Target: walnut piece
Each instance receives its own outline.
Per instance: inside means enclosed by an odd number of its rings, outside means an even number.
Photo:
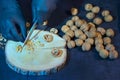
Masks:
[[[48,34],[44,35],[44,37],[45,41],[50,42],[54,41],[53,40],[53,36],[49,34]]]
[[[23,48],[21,45],[18,45],[16,49],[17,52],[21,52]]]

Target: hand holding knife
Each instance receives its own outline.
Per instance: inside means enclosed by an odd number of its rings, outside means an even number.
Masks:
[[[29,32],[24,42],[23,47],[24,47],[27,42],[30,38],[30,37],[32,34],[34,30],[37,26],[36,23],[37,25],[38,19],[36,19]]]

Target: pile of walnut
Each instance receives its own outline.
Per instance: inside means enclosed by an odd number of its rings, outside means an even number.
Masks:
[[[103,22],[104,19],[105,22],[111,22],[113,19],[112,15],[111,15],[109,10],[104,10],[101,12],[102,18],[98,17],[95,16],[100,12],[100,7],[99,6],[94,6],[92,4],[89,3],[85,5],[85,9],[88,13],[86,14],[86,18],[94,21],[93,21],[96,25],[100,25]],[[102,19],[103,18],[103,19]]]
[[[115,33],[114,33],[113,29],[109,28],[110,29],[105,29],[101,27],[96,27],[102,23],[102,19],[98,17],[96,18],[95,19],[95,14],[96,14],[100,11],[100,7],[96,6],[93,7],[93,5],[88,3],[88,4],[85,5],[85,10],[88,11],[89,11],[86,15],[87,18],[89,19],[93,19],[93,22],[87,22],[86,20],[79,18],[81,17],[76,16],[78,12],[79,11],[75,8],[72,8],[71,11],[72,16],[73,14],[72,18],[67,21],[65,25],[63,25],[61,29],[63,33],[66,33],[63,36],[63,37],[66,41],[67,43],[67,47],[70,48],[74,48],[76,46],[81,46],[83,51],[88,51],[90,50],[92,45],[95,45],[95,48],[97,52],[98,52],[100,57],[104,59],[106,58],[115,59],[118,57],[118,53],[115,49],[115,46],[110,42],[112,42],[111,38],[114,37]],[[113,17],[111,16],[109,11],[108,10],[104,10],[103,12],[102,10],[102,16],[103,16],[105,21],[107,22],[111,22],[113,19]]]

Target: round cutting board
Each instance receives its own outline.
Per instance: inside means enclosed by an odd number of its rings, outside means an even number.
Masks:
[[[24,75],[47,75],[51,73],[54,73],[61,69],[64,65],[67,57],[67,52],[65,47],[66,43],[66,41],[57,35],[49,32],[47,31],[34,30],[34,31],[31,36],[30,38],[31,40],[34,44],[33,46],[34,50],[28,50],[26,46],[24,46],[21,52],[17,51],[16,49],[18,45],[23,45],[23,43],[21,42],[17,42],[9,40],[6,45],[5,50],[6,56],[6,60],[9,67],[15,71]],[[60,50],[62,50],[62,52],[61,56],[57,56],[57,57],[52,54],[51,51],[55,48],[56,48]],[[44,34],[45,35],[48,34],[53,36],[53,40],[51,42],[47,42],[44,38]],[[35,35],[36,34],[38,35]]]

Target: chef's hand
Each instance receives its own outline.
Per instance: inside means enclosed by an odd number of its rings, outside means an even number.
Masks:
[[[1,32],[3,36],[7,39],[19,41],[19,40],[23,41],[23,38],[24,40],[26,36],[26,32],[25,23],[23,17],[18,5],[16,0],[0,0],[0,34]],[[21,33],[21,35],[18,34]]]
[[[43,23],[43,21],[48,19],[52,11],[55,10],[56,6],[56,4],[58,0],[32,0],[32,8],[33,18],[33,22],[37,19],[38,19],[38,23],[41,24]]]

